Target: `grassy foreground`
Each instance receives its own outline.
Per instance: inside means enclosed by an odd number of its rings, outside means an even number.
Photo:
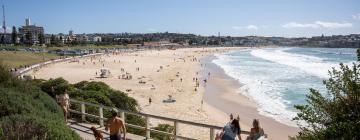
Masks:
[[[37,140],[80,140],[81,138],[65,124],[62,109],[57,104],[54,99],[30,81],[21,81],[10,74],[7,69],[0,65],[0,136],[0,140],[14,140],[18,139]]]
[[[59,58],[60,57],[54,54],[44,53],[34,53],[22,51],[0,51],[0,61],[2,61],[2,63],[11,68],[18,67],[26,65],[29,65],[37,63]]]

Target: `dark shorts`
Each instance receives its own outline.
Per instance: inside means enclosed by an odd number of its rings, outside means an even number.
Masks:
[[[235,138],[233,138],[227,135],[223,135],[221,139],[222,140],[235,140]]]
[[[119,134],[113,134],[115,135],[110,135],[110,140],[121,140],[121,135]]]

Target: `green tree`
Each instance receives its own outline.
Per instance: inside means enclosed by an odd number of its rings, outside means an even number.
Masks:
[[[25,37],[26,41],[28,45],[32,45],[32,36],[31,32],[26,32]]]
[[[45,37],[43,33],[42,33],[38,34],[39,45],[40,44],[41,45],[45,43]]]
[[[5,44],[5,38],[3,34],[0,38],[0,44]]]
[[[360,133],[358,133],[360,129],[360,65],[360,49],[357,50],[358,56],[358,61],[351,66],[348,66],[341,63],[339,71],[334,68],[329,72],[330,78],[324,81],[327,91],[326,93],[320,93],[318,90],[310,89],[310,93],[307,97],[308,105],[297,105],[294,107],[300,111],[294,119],[306,122],[305,125],[300,125],[301,132],[292,139],[312,139],[316,140],[335,139],[353,140],[360,139]]]
[[[11,40],[13,44],[14,44],[18,43],[16,42],[17,38],[17,31],[15,26],[12,27],[12,31]]]
[[[22,44],[26,43],[25,42],[24,36],[21,36],[20,39],[20,43]]]

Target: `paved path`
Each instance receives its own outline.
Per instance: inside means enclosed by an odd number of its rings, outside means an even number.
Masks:
[[[97,128],[97,130],[103,131],[102,132],[102,133],[105,139],[107,140],[111,139],[109,137],[109,133],[107,132],[105,132],[104,127],[100,127],[99,125],[94,125],[83,123],[79,123],[73,120],[69,120],[68,126],[77,133],[85,140],[95,140],[93,133],[90,129],[93,126]],[[126,139],[129,140],[143,140],[146,138],[144,137],[132,134],[127,133],[126,135]]]

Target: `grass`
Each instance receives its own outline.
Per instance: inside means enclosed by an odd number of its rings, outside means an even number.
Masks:
[[[29,65],[37,63],[59,58],[60,57],[54,54],[44,53],[35,53],[20,51],[0,51],[0,63],[2,60],[2,63],[11,68],[17,67],[15,68],[17,68],[24,65]],[[86,49],[107,48],[125,48],[129,46],[117,45],[87,45],[83,46],[79,45],[77,46],[71,46],[55,47],[51,47],[31,46],[0,46],[0,50],[2,48],[13,48],[22,49],[31,47],[32,48],[51,50],[62,49]]]
[[[20,51],[0,51],[0,61],[2,61],[2,63],[11,68],[17,67],[17,68],[24,65],[29,65],[37,63],[59,58],[60,57],[54,54],[42,53],[35,53]]]
[[[11,46],[0,46],[0,50],[2,48],[16,48],[20,49],[27,48],[31,48],[44,49],[48,50],[65,49],[88,49],[105,48],[127,48],[131,46],[117,45],[93,45],[89,44],[91,45],[82,45],[70,46],[66,45],[61,47],[50,47],[34,46],[27,46],[23,45]]]

